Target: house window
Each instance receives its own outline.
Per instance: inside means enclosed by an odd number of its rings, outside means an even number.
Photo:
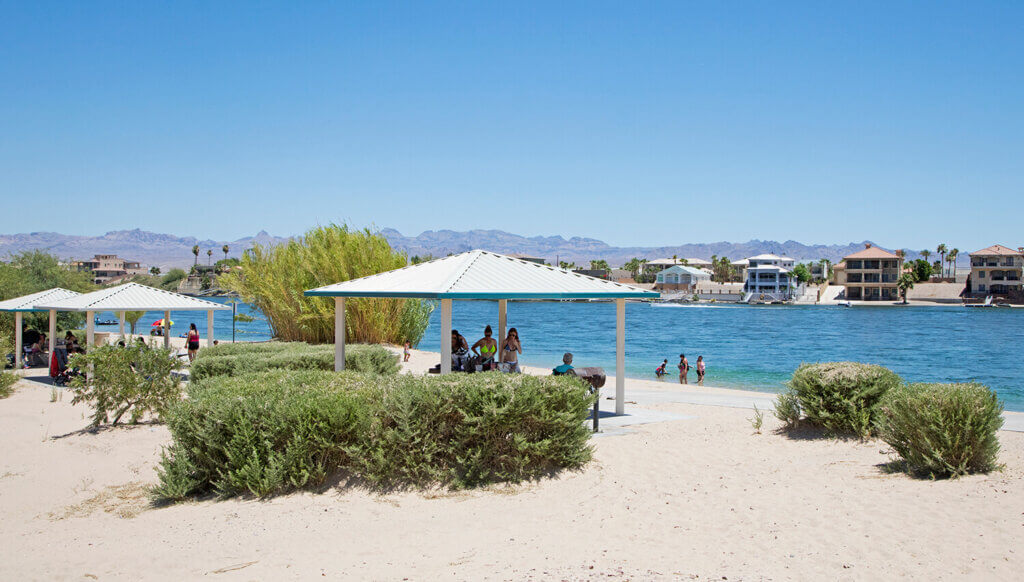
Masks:
[[[979,284],[978,288],[979,292],[985,292],[986,290],[986,285],[982,284]]]
[[[986,274],[986,272],[984,271],[979,271],[979,275],[978,273],[979,279],[985,278]]]

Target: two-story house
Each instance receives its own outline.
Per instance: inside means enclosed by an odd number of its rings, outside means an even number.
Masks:
[[[744,286],[744,291],[749,293],[771,295],[776,299],[788,299],[795,284],[791,272],[795,264],[795,259],[771,254],[761,254],[747,259],[746,274]]]
[[[979,296],[997,295],[1002,296],[1022,290],[1022,276],[1024,269],[1024,252],[1000,245],[995,245],[970,253],[971,267],[970,285],[972,294]]]
[[[894,301],[899,299],[898,281],[901,273],[903,260],[896,254],[866,242],[865,249],[844,257],[840,268],[835,271],[837,285],[845,285],[845,299],[850,300],[890,300]]]

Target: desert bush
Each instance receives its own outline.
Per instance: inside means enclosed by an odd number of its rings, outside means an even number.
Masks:
[[[189,388],[189,397],[173,407],[166,416],[174,442],[164,453],[154,496],[169,501],[210,493],[226,496],[244,494],[263,496],[321,484],[333,471],[344,470],[374,487],[443,485],[458,488],[499,481],[517,481],[536,477],[551,471],[582,466],[590,459],[589,432],[583,424],[594,398],[579,379],[490,374],[456,377],[393,375],[387,376],[350,372],[269,370],[240,376],[218,376],[195,382]]]
[[[799,399],[791,392],[784,392],[777,396],[774,406],[774,413],[776,417],[785,424],[785,428],[790,429],[794,428],[799,422],[801,418],[801,413]]]
[[[20,378],[15,374],[6,372],[0,372],[0,399],[9,397],[13,392],[13,387]]]
[[[71,359],[68,366],[86,371],[88,375],[75,377],[70,385],[73,394],[72,405],[84,401],[93,407],[92,422],[94,426],[109,422],[116,425],[125,414],[129,414],[130,422],[135,423],[148,414],[160,417],[170,405],[181,399],[181,386],[179,378],[171,373],[183,366],[169,349],[148,347],[134,344],[127,347],[107,346],[92,349],[89,353],[75,355]]]
[[[822,428],[832,433],[845,433],[865,437],[871,435],[878,402],[886,392],[902,384],[900,377],[892,371],[880,366],[850,362],[832,362],[813,364],[802,364],[794,373],[788,384],[791,396],[795,398],[800,412],[808,423]],[[785,401],[790,414],[793,409],[792,401]]]
[[[998,467],[999,443],[997,433],[1003,423],[1002,413],[1003,407],[994,391],[978,383],[950,384],[928,384],[921,383],[901,386],[887,392],[879,404],[878,429],[880,437],[894,449],[905,462],[910,472],[931,477],[954,477],[971,473],[988,472]]]
[[[300,342],[270,342],[254,344],[250,347],[217,351],[221,346],[204,349],[193,363],[191,369],[191,378],[195,380],[221,375],[237,375],[272,369],[303,370],[334,370],[334,345],[311,345]],[[397,356],[376,345],[355,344],[346,346],[345,361],[347,370],[379,374],[395,374],[398,370]]]
[[[219,285],[238,293],[243,300],[254,305],[265,315],[276,337],[286,340],[325,343],[334,341],[334,298],[305,297],[301,291],[404,267],[407,263],[406,255],[393,250],[384,237],[365,230],[351,230],[345,226],[331,225],[310,230],[304,236],[280,245],[268,247],[257,245],[243,254],[240,267],[220,277]],[[346,339],[351,342],[399,344],[407,340],[417,344],[426,328],[433,304],[418,299],[360,298],[346,300]]]

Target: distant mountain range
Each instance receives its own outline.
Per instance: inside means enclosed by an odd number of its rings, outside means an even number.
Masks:
[[[520,254],[543,258],[551,264],[562,261],[585,265],[591,260],[604,259],[614,266],[620,266],[633,257],[653,259],[670,257],[710,259],[714,255],[728,257],[735,260],[765,253],[784,255],[801,261],[825,259],[838,262],[842,257],[864,248],[865,242],[827,245],[809,245],[790,240],[785,242],[755,240],[739,243],[728,242],[696,243],[655,247],[614,247],[598,239],[578,237],[545,236],[527,237],[497,230],[474,230],[461,232],[449,230],[426,231],[414,237],[408,237],[393,229],[382,229],[381,233],[393,247],[413,255],[431,255],[438,257],[479,248],[505,254]],[[231,241],[200,240],[196,238],[154,233],[135,229],[109,232],[101,236],[80,236],[46,232],[0,235],[0,256],[27,250],[44,250],[65,259],[85,259],[97,254],[117,254],[123,258],[162,268],[185,267],[193,263],[192,246],[200,245],[200,262],[207,261],[206,250],[213,250],[213,261],[223,257],[221,249],[226,243],[230,249],[229,256],[237,256],[255,244],[274,245],[288,241],[289,237],[272,236],[263,230],[254,236]],[[917,258],[917,253],[910,253],[907,258]]]
[[[222,248],[226,243],[229,247],[229,256],[239,256],[241,252],[257,243],[264,245],[275,245],[290,239],[277,237],[262,231],[254,236],[231,241],[200,240],[194,237],[179,237],[174,235],[154,233],[135,229],[109,232],[101,236],[89,236],[67,235],[50,232],[40,232],[6,235],[0,233],[0,257],[25,250],[43,250],[64,259],[85,259],[97,254],[115,254],[125,259],[139,261],[145,266],[158,266],[165,270],[174,267],[186,267],[193,264],[192,246],[200,246],[200,262],[207,262],[206,250],[213,250],[213,262],[223,257]]]

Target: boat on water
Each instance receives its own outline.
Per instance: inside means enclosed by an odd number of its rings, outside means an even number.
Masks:
[[[852,303],[849,301],[840,301],[836,303],[838,304],[837,305],[845,307],[851,307]]]
[[[98,317],[94,317],[94,325],[101,326],[117,325],[119,322],[115,319],[101,319]]]

